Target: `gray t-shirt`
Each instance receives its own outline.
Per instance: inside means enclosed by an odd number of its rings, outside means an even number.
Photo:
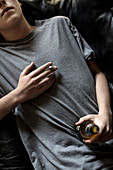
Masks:
[[[113,141],[103,144],[99,144],[87,145],[80,141],[76,134],[74,125],[78,120],[81,117],[91,113],[96,114],[98,113],[98,109],[95,92],[95,82],[85,60],[91,59],[93,56],[93,51],[87,44],[80,35],[77,30],[66,17],[57,16],[47,20],[37,21],[35,30],[22,40],[10,42],[4,42],[0,43],[0,94],[2,96],[8,93],[16,87],[18,82],[19,76],[22,70],[33,61],[37,67],[49,61],[52,61],[53,65],[57,65],[58,69],[55,74],[56,80],[54,84],[45,92],[36,98],[18,105],[13,111],[16,118],[21,138],[25,146],[35,170],[39,170],[43,169],[50,170],[54,170],[58,169],[65,170],[87,170],[88,168],[93,170],[106,169],[113,169],[112,157],[113,157]]]

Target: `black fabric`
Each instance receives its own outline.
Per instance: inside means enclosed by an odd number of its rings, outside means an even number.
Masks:
[[[33,168],[30,162],[29,158],[25,149],[21,141],[16,124],[15,120],[12,114],[7,115],[4,119],[0,120],[0,170],[33,170]]]

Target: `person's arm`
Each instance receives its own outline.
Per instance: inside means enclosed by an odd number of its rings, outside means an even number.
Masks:
[[[90,60],[88,63],[90,69],[95,78],[95,83],[96,93],[97,101],[99,109],[99,113],[96,115],[93,114],[82,117],[76,125],[79,125],[85,121],[92,119],[94,122],[94,123],[98,125],[100,130],[98,135],[93,138],[88,140],[84,140],[85,143],[89,143],[100,142],[102,143],[107,141],[113,138],[112,129],[112,113],[110,103],[110,94],[108,85],[107,80],[103,72],[101,72],[101,71],[97,65],[93,60]]]
[[[54,72],[57,68],[56,66],[52,66],[52,70],[51,67],[49,70],[49,66],[53,65],[51,64],[53,63],[49,62],[41,66],[35,70],[31,72],[29,71],[33,68],[34,64],[35,63],[32,63],[24,69],[20,76],[17,88],[12,91],[8,94],[0,99],[0,120],[9,113],[14,108],[19,104],[25,101],[32,99],[41,94],[46,90],[53,84],[55,79],[54,78]]]

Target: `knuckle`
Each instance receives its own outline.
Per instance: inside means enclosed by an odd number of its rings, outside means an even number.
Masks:
[[[20,76],[23,76],[24,74],[24,72],[22,72],[21,71]]]
[[[32,75],[30,74],[27,75],[27,76],[29,80],[32,79]]]
[[[37,78],[31,78],[31,80],[32,84],[37,85],[39,85],[37,84],[41,81]]]
[[[24,68],[27,69],[29,68],[29,65],[28,65]]]
[[[86,119],[83,117],[82,117],[78,120],[83,121]]]
[[[32,81],[32,84],[36,84],[37,83],[36,79],[32,79],[31,83]]]

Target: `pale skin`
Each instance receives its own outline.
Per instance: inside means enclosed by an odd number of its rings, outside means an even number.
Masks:
[[[81,118],[80,119],[76,124],[76,125],[80,125],[81,124],[85,121],[90,120],[90,119],[94,121],[94,123],[98,125],[100,130],[99,129],[99,134],[93,138],[88,140],[82,140],[86,143],[95,143],[99,142],[103,143],[113,138],[112,129],[112,113],[110,103],[110,96],[108,84],[105,75],[100,70],[96,64],[95,62],[91,61],[90,60],[88,64],[95,78],[95,83],[96,93],[97,101],[99,108],[99,113],[96,115],[91,114]]]
[[[35,70],[29,73],[34,64],[33,61],[31,64],[26,67],[20,75],[20,76],[17,88],[12,91],[7,95],[1,98],[0,101],[0,119],[1,119],[5,116],[15,107],[19,104],[23,102],[34,98],[38,96],[48,89],[53,84],[55,80],[54,76],[54,72],[58,69],[57,68],[56,66],[52,66],[52,69],[49,69],[49,66],[53,65],[51,64],[53,63],[49,62],[41,66]],[[7,108],[6,106],[7,104]]]
[[[20,75],[20,76],[17,87],[12,91],[8,94],[0,99],[0,119],[1,119],[6,116],[9,112],[19,104],[23,102],[34,98],[40,95],[49,88],[51,87],[55,80],[54,76],[54,72],[57,70],[57,66],[53,66],[53,69],[47,69],[53,64],[50,62],[48,62],[31,72],[30,71],[35,63],[32,63],[26,67]],[[99,112],[98,115],[89,115],[82,118],[75,125],[79,125],[85,121],[91,119],[99,126],[100,130],[98,135],[94,138],[90,140],[85,140],[82,142],[88,143],[92,143],[99,142],[103,143],[113,138],[112,129],[112,114],[110,104],[110,97],[108,85],[105,76],[100,70],[94,61],[89,61],[88,64],[95,78],[95,84],[97,99],[98,104],[99,108]],[[25,37],[32,31],[33,31],[34,27],[30,25],[29,24],[24,17],[21,8],[21,3],[20,3],[16,0],[0,0],[0,32],[4,38],[4,39],[8,41],[17,40],[21,39]],[[4,13],[3,17],[2,15],[3,11],[6,7],[11,7],[11,9]],[[6,107],[7,104],[7,109]]]

